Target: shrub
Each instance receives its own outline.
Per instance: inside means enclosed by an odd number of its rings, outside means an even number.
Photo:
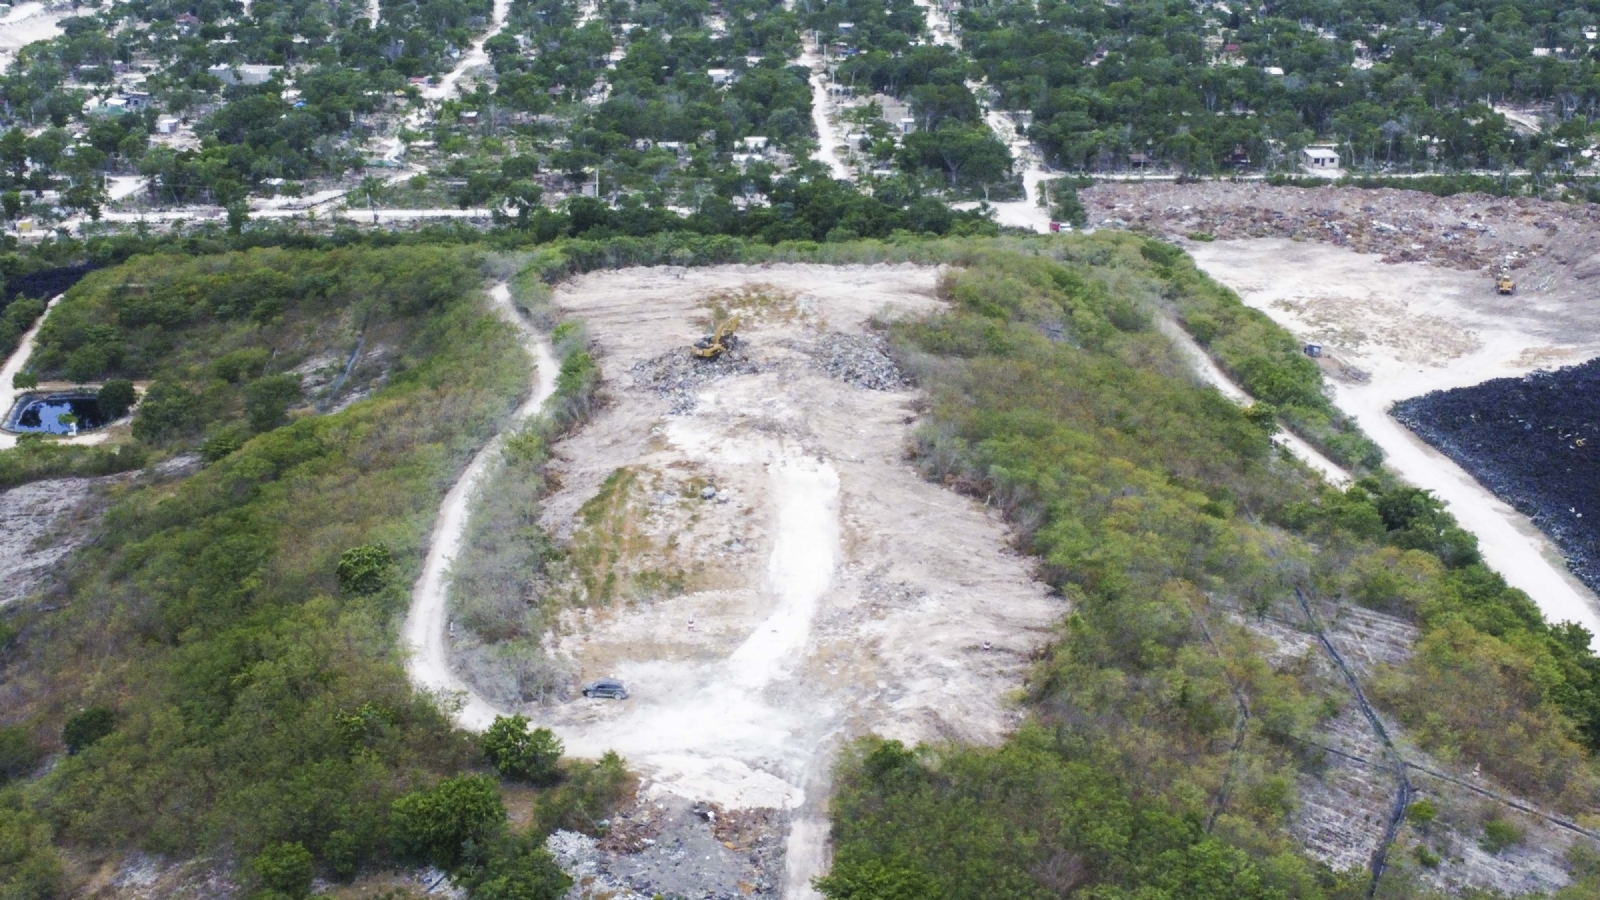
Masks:
[[[36,373],[29,371],[19,371],[13,377],[13,388],[17,390],[31,390],[37,387],[40,381],[39,377]]]
[[[512,846],[504,849],[489,861],[485,878],[469,892],[473,900],[560,900],[572,885],[572,880],[560,867],[548,851],[524,839],[506,842]]]
[[[115,716],[111,709],[101,706],[96,706],[85,709],[69,718],[63,727],[62,739],[70,754],[75,755],[110,734],[115,728]]]
[[[269,845],[250,862],[249,868],[253,877],[263,888],[294,900],[302,900],[310,895],[315,869],[313,855],[299,842],[282,842]]]
[[[337,575],[341,591],[354,595],[369,595],[380,591],[387,582],[393,563],[393,556],[384,544],[372,544],[354,547],[341,554],[337,567]]]
[[[1480,848],[1491,854],[1497,854],[1508,848],[1522,843],[1524,835],[1521,829],[1509,821],[1499,818],[1494,818],[1484,823],[1482,835],[1479,840]]]
[[[467,842],[483,843],[505,824],[505,812],[495,782],[486,776],[466,775],[446,780],[431,788],[411,792],[397,799],[393,805],[393,827],[396,844],[401,853],[446,868],[452,868],[461,861]]]

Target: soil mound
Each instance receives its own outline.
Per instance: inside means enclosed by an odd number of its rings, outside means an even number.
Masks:
[[[1431,393],[1395,404],[1395,418],[1456,462],[1508,504],[1531,518],[1563,551],[1573,572],[1590,588],[1600,590],[1600,359],[1552,372],[1536,372],[1521,378],[1496,379],[1471,387]]]

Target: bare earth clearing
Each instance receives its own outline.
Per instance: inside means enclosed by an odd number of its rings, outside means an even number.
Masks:
[[[1475,194],[1440,199],[1416,192],[1278,188],[1259,185],[1210,183],[1201,185],[1103,185],[1083,193],[1095,224],[1140,226],[1178,240],[1206,272],[1303,340],[1323,343],[1335,401],[1385,450],[1388,464],[1409,482],[1434,491],[1478,538],[1488,564],[1533,598],[1551,621],[1577,621],[1600,635],[1600,601],[1571,575],[1555,546],[1529,521],[1388,415],[1392,402],[1421,394],[1583,361],[1600,354],[1600,302],[1585,282],[1600,271],[1600,211],[1591,206],[1490,198]],[[1519,285],[1515,297],[1496,295],[1490,272],[1508,263]],[[1182,237],[1198,230],[1234,240],[1204,242]]]
[[[909,267],[772,266],[687,270],[656,268],[588,275],[559,289],[553,304],[588,325],[604,375],[604,407],[591,422],[557,445],[542,523],[559,540],[611,540],[588,573],[613,598],[566,614],[546,640],[548,653],[585,679],[614,675],[625,680],[633,697],[623,702],[582,700],[526,710],[536,722],[553,726],[571,752],[592,756],[615,748],[645,777],[640,806],[627,817],[682,820],[687,803],[716,804],[711,819],[736,815],[788,835],[782,852],[742,861],[728,839],[686,860],[685,831],[646,880],[653,888],[720,895],[754,891],[806,897],[810,879],[825,869],[827,770],[841,741],[869,731],[900,739],[997,742],[1019,719],[1006,701],[1064,609],[1008,548],[1005,527],[978,503],[922,479],[904,458],[920,396],[853,361],[885,361],[867,330],[870,317],[935,312],[936,269]],[[743,310],[738,359],[686,366],[688,345],[707,330],[713,310]],[[613,856],[584,878],[592,891],[642,887]],[[594,535],[597,497],[612,511]],[[594,848],[566,848],[587,858],[577,868],[594,868]]]

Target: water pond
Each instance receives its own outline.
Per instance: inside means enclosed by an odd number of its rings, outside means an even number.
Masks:
[[[96,397],[91,395],[24,396],[5,423],[6,430],[22,434],[73,435],[105,425]]]

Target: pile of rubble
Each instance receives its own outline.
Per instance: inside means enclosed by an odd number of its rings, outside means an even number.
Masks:
[[[891,355],[886,341],[877,334],[853,335],[830,333],[822,339],[798,348],[814,359],[817,365],[830,377],[865,389],[883,391],[898,390],[908,386],[909,382]]]
[[[741,347],[736,345],[716,359],[704,359],[693,356],[687,349],[676,349],[636,364],[629,370],[636,383],[664,396],[672,398],[671,413],[680,415],[690,413],[696,405],[696,393],[700,387],[718,379],[734,375],[755,374],[761,372],[761,366]]]
[[[725,810],[716,806],[668,796],[641,804],[612,821],[607,835],[599,840],[576,832],[558,831],[549,836],[546,847],[575,882],[568,900],[586,900],[605,897],[615,900],[642,900],[660,895],[729,900],[776,894],[783,866],[784,815],[776,810]]]
[[[1600,209],[1593,204],[1567,204],[1523,198],[1500,198],[1474,193],[1439,198],[1423,192],[1385,189],[1275,187],[1261,183],[1208,182],[1196,184],[1144,183],[1100,184],[1082,193],[1093,226],[1130,229],[1163,236],[1204,235],[1214,239],[1281,238],[1326,242],[1365,253],[1381,254],[1387,262],[1419,262],[1462,270],[1523,269],[1544,256],[1561,265],[1582,265],[1600,252]]]

